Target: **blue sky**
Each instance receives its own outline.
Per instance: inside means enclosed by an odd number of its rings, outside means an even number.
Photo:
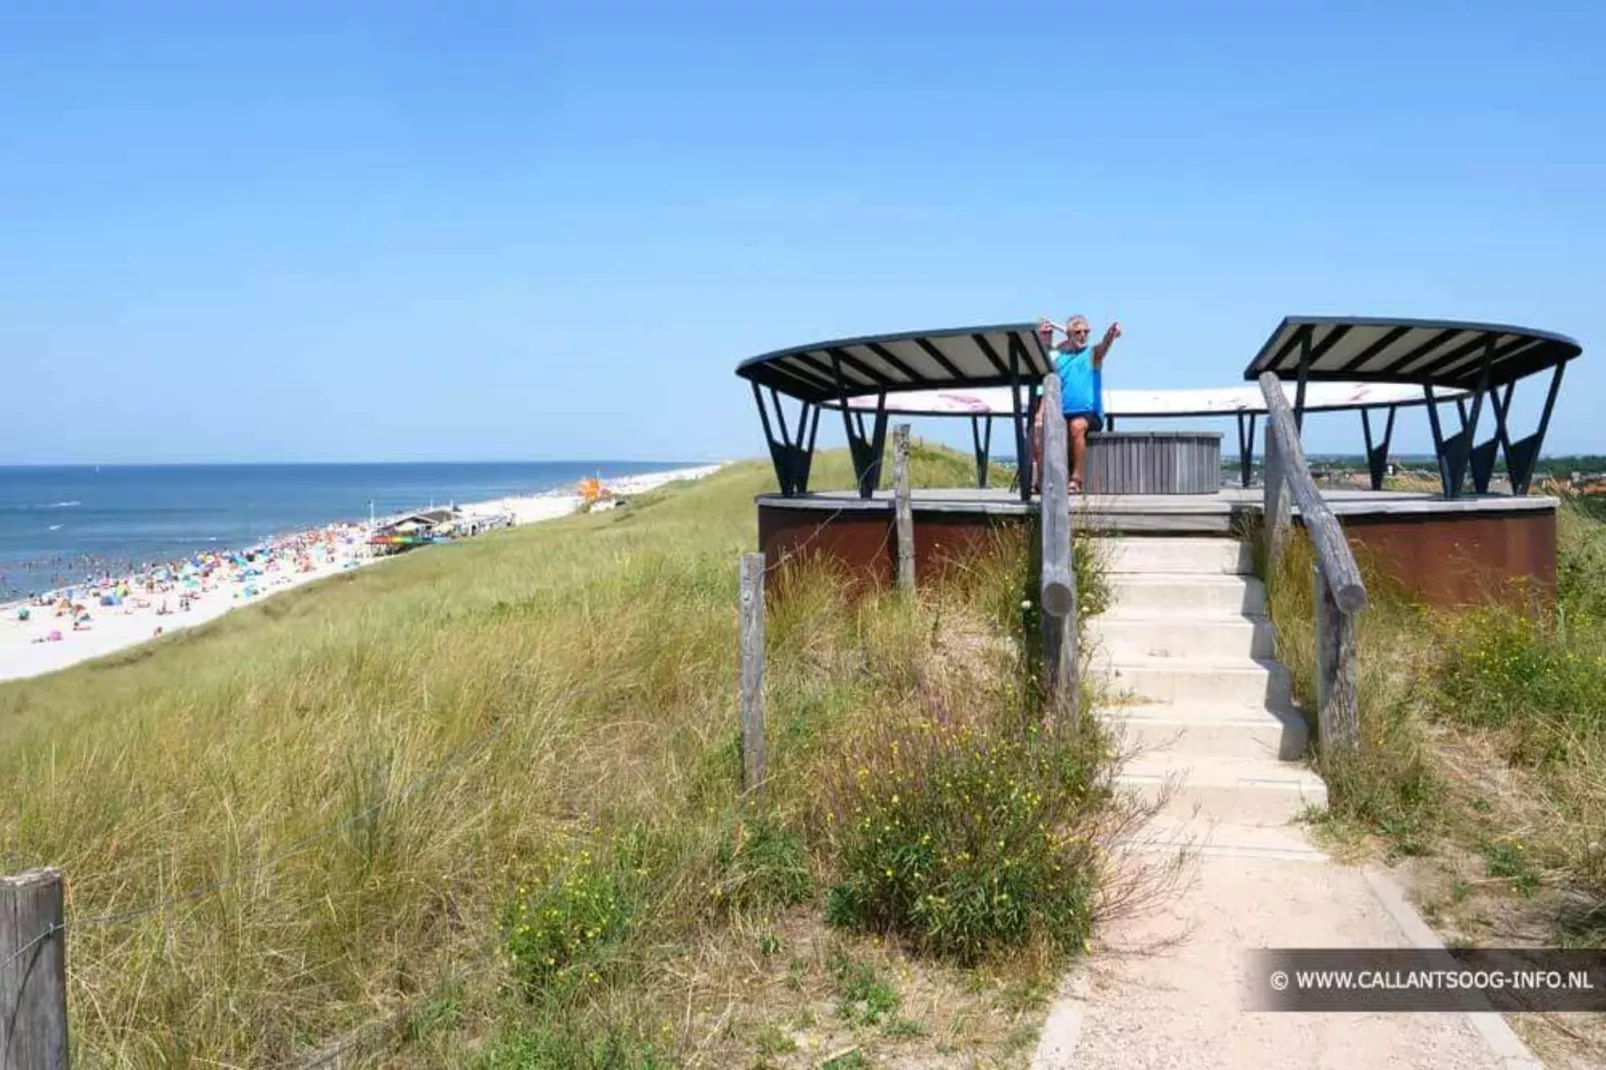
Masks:
[[[3,0],[0,32],[0,463],[601,457],[697,459],[761,455],[762,432],[734,365],[753,353],[828,337],[1087,313],[1098,327],[1118,316],[1127,330],[1107,371],[1111,387],[1230,386],[1284,313],[1484,319],[1562,331],[1584,343],[1552,425],[1548,452],[1606,451],[1601,425],[1606,163],[1606,5],[1578,3],[776,4],[49,3]],[[1359,418],[1328,415],[1306,425],[1309,450],[1359,450]],[[1400,448],[1426,449],[1426,417],[1420,411],[1401,424]],[[969,432],[925,420],[917,431],[961,444]],[[1515,408],[1524,430],[1537,413],[1538,383]],[[841,445],[841,425],[825,421],[821,444]]]

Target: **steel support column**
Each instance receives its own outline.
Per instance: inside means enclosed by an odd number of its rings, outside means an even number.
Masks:
[[[1439,412],[1431,384],[1423,384],[1424,396],[1434,445],[1435,457],[1440,476],[1442,492],[1447,499],[1455,497],[1451,484],[1445,450],[1446,444],[1441,425]]]
[[[1015,432],[1019,481],[1019,491],[1022,501],[1030,501],[1034,479],[1032,457],[1031,426],[1039,400],[1031,396],[1029,385],[1027,404],[1023,410],[1021,395],[1022,380],[1020,370],[1022,355],[1022,346],[1012,334],[1009,345],[1009,364],[1012,411]]]
[[[1296,394],[1293,408],[1296,428],[1302,433],[1305,400],[1308,377],[1312,360],[1312,342],[1313,328],[1307,326],[1302,329],[1300,345],[1300,356],[1297,372]]]
[[[972,415],[970,418],[977,474],[978,488],[987,489],[989,485],[989,471],[990,449],[993,427],[993,416],[989,414],[985,416]]]
[[[1363,407],[1361,411],[1371,489],[1375,491],[1382,491],[1387,469],[1387,458],[1397,413],[1397,405],[1388,405],[1387,410],[1387,420],[1380,440],[1375,445],[1371,425],[1369,408]]]
[[[1511,461],[1511,445],[1507,423],[1510,402],[1515,382],[1506,384],[1504,396],[1498,387],[1491,389],[1489,397],[1495,420],[1495,430],[1488,441],[1473,448],[1471,461],[1473,480],[1477,493],[1484,494],[1488,493],[1497,456],[1503,453],[1509,473]]]
[[[866,433],[863,412],[850,409],[848,382],[843,372],[840,353],[831,352],[831,361],[839,393],[845,428],[859,494],[861,498],[869,499],[879,486],[885,445],[885,435],[887,423],[886,391],[879,392],[871,429]]]
[[[870,498],[880,485],[888,417],[886,409],[886,394],[877,395],[877,407],[871,419],[870,429],[866,431],[863,412],[854,412],[851,420],[845,420],[857,487],[861,498]]]
[[[1240,474],[1242,487],[1247,488],[1251,486],[1253,467],[1253,448],[1255,436],[1255,427],[1258,414],[1251,412],[1247,413],[1240,411],[1237,415],[1238,440],[1240,456]]]
[[[1508,455],[1508,471],[1514,495],[1525,496],[1528,491],[1562,380],[1565,364],[1556,364],[1536,433],[1511,444]]]
[[[783,495],[789,497],[806,494],[819,421],[819,405],[800,400],[797,439],[793,440],[788,429],[780,396],[772,387],[769,391],[775,417],[773,425],[759,384],[754,381],[751,385],[779,486]],[[774,434],[777,424],[780,434]]]
[[[1485,395],[1488,391],[1495,342],[1492,337],[1487,342],[1481,359],[1474,391],[1470,416],[1467,411],[1464,397],[1457,397],[1456,404],[1461,424],[1461,431],[1443,442],[1444,465],[1448,485],[1451,489],[1447,496],[1459,497],[1463,489],[1469,461],[1472,460],[1478,425]]]

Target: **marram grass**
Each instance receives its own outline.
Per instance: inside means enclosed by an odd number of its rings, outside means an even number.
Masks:
[[[880,594],[851,605],[828,572],[783,577],[792,591],[770,616],[769,728],[772,787],[763,809],[741,798],[737,718],[737,560],[755,539],[753,495],[774,488],[769,466],[748,461],[704,481],[641,497],[623,512],[576,517],[417,553],[281,595],[199,628],[48,677],[0,686],[0,853],[10,869],[58,865],[68,878],[71,1044],[82,1067],[300,1066],[326,1052],[383,1066],[712,1066],[741,1039],[692,1030],[691,996],[711,983],[683,966],[777,911],[810,898],[835,867],[814,786],[864,718],[880,708],[907,712],[948,693],[990,701],[976,683],[1010,671],[1010,658],[941,645],[957,623],[985,640],[1020,573],[1008,564],[911,601]],[[912,466],[916,485],[963,485],[975,478],[968,458],[920,446]],[[816,486],[850,483],[841,453],[816,460]]]
[[[1563,500],[1558,527],[1558,585],[1553,595],[1532,599],[1520,591],[1480,606],[1438,612],[1416,605],[1363,560],[1372,605],[1359,618],[1361,753],[1354,761],[1326,764],[1334,818],[1381,833],[1396,853],[1423,854],[1453,845],[1486,858],[1482,883],[1502,884],[1526,896],[1542,889],[1565,906],[1542,919],[1552,938],[1600,945],[1606,924],[1606,769],[1606,523],[1588,514],[1578,500]],[[1307,539],[1297,538],[1270,583],[1271,612],[1278,629],[1278,656],[1292,668],[1300,695],[1310,709],[1314,665],[1311,568],[1314,560]],[[1523,866],[1511,864],[1520,843]]]

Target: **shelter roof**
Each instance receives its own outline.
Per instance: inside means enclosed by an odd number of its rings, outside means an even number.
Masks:
[[[942,388],[970,389],[1010,384],[1015,377],[1025,383],[1043,378],[1053,369],[1034,322],[998,325],[858,337],[809,344],[771,352],[744,361],[736,370],[740,376],[784,394],[817,403],[839,398]]]
[[[1517,326],[1449,321],[1300,316],[1284,318],[1246,369],[1245,378],[1253,381],[1268,370],[1286,378],[1296,376],[1307,347],[1309,355],[1307,382],[1363,380],[1375,383],[1403,383],[1451,388],[1476,389],[1484,356],[1489,355],[1490,386],[1499,386],[1571,360],[1581,354],[1581,345],[1567,336]]]

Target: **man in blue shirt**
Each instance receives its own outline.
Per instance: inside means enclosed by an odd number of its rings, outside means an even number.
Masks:
[[[1067,337],[1056,346],[1052,340],[1059,326],[1046,319],[1040,321],[1039,330],[1046,348],[1055,356],[1057,373],[1061,381],[1063,417],[1066,421],[1071,457],[1069,487],[1071,493],[1081,492],[1087,431],[1100,431],[1104,427],[1102,365],[1114,340],[1120,337],[1122,332],[1119,322],[1111,323],[1100,342],[1089,346],[1091,328],[1085,316],[1073,315],[1063,329]],[[1034,491],[1040,491],[1043,453],[1043,407],[1039,405],[1033,430]]]

